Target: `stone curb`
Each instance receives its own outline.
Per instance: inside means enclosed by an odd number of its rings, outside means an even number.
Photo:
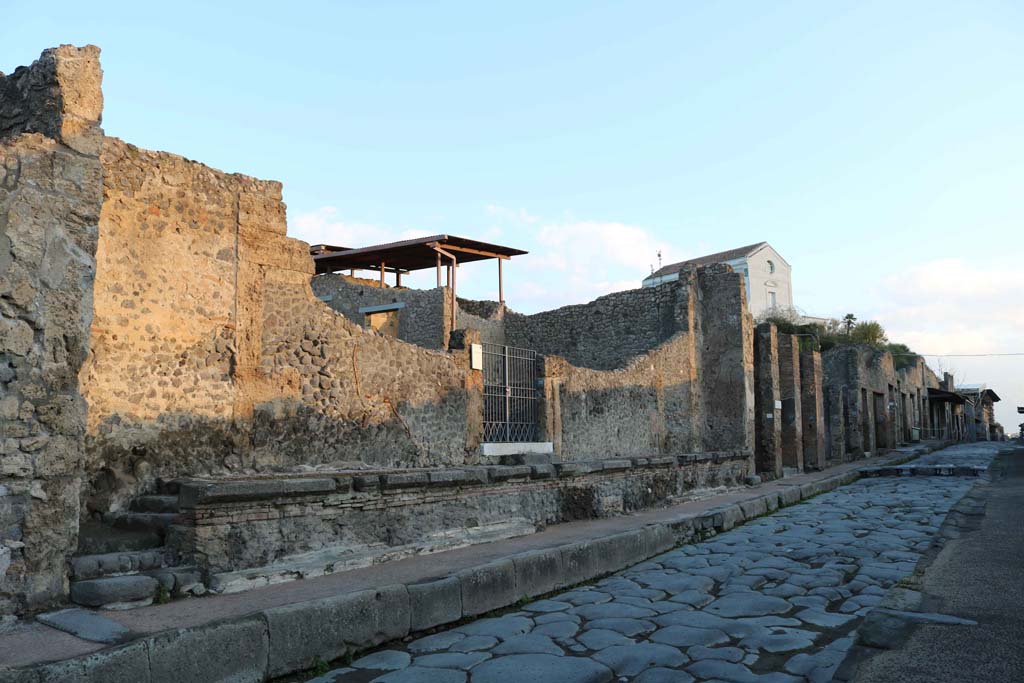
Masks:
[[[242,617],[190,628],[165,631],[118,647],[101,650],[86,656],[18,670],[0,670],[0,683],[129,683],[258,683],[311,668],[317,660],[327,662],[418,632],[506,608],[518,602],[611,574],[685,544],[724,532],[764,515],[851,483],[861,477],[859,470],[853,469],[815,481],[790,485],[741,502],[714,507],[698,515],[682,514],[677,518],[604,537],[519,553],[426,582],[386,586],[272,608]],[[931,448],[915,449],[910,457],[917,457]]]

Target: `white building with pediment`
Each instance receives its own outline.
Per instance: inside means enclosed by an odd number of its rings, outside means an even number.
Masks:
[[[749,310],[755,318],[768,311],[775,309],[793,309],[791,266],[767,241],[754,244],[663,266],[643,280],[643,285],[649,287],[678,279],[680,271],[688,267],[725,263],[744,275]]]

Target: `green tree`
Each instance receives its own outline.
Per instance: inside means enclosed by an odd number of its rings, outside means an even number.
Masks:
[[[855,315],[851,313],[847,313],[844,317],[842,321],[847,335],[850,335],[852,331],[856,325],[857,319]]]
[[[889,342],[884,329],[881,324],[876,321],[863,321],[855,325],[850,333],[852,340],[857,343],[862,343],[881,348]]]

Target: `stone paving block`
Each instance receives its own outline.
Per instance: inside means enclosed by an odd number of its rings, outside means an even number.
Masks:
[[[261,683],[266,679],[268,662],[268,635],[266,622],[259,616],[210,624],[199,628],[181,629],[159,634],[148,639],[150,672],[149,683],[209,683],[223,681],[234,683]]]
[[[39,615],[36,620],[86,640],[108,644],[113,644],[125,641],[130,635],[130,630],[117,622],[91,610],[72,608]]]
[[[613,679],[613,673],[609,668],[588,658],[572,657],[562,657],[551,655],[507,655],[484,662],[473,669],[473,683],[507,683],[527,680],[533,683],[605,683]]]
[[[562,553],[559,549],[553,548],[518,554],[512,557],[515,573],[516,592],[522,597],[533,597],[545,594],[576,581],[571,577],[567,577],[564,570]]]
[[[515,603],[520,597],[516,584],[515,565],[511,559],[504,559],[458,572],[456,576],[460,582],[463,617],[476,616]]]
[[[410,609],[410,632],[422,631],[440,625],[457,621],[462,617],[462,589],[458,578],[453,576],[427,582],[407,585]]]

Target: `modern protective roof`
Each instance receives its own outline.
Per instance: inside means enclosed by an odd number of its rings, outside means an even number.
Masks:
[[[405,272],[436,267],[437,255],[431,244],[455,255],[460,263],[496,258],[504,259],[529,253],[522,250],[451,235],[442,234],[359,248],[351,248],[321,244],[310,246],[317,274],[352,269],[379,270],[383,267],[386,272]]]
[[[929,400],[933,400],[941,402],[948,402],[956,404],[965,404],[966,400],[964,397],[956,393],[941,389],[929,387],[928,390],[928,396]]]
[[[704,266],[733,260],[749,256],[769,244],[766,241],[707,255],[663,266],[648,277],[657,277],[677,272],[689,266]]]

